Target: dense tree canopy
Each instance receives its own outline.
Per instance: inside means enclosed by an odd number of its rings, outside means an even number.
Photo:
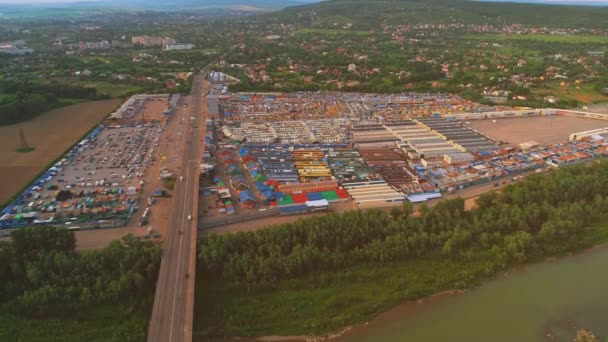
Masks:
[[[107,247],[101,250],[82,252],[75,251],[75,242],[74,233],[69,230],[46,227],[16,229],[12,234],[12,241],[0,241],[0,300],[11,312],[36,315],[47,315],[51,313],[65,313],[84,308],[93,304],[109,304],[119,301],[136,305],[152,298],[160,264],[161,254],[160,247],[149,242],[143,242],[130,235],[119,241],[114,241]]]
[[[422,206],[416,215],[409,215],[412,207],[408,204],[405,209],[356,211],[317,217],[254,232],[222,235],[207,235],[200,240],[199,253],[200,266],[206,275],[226,280],[254,284],[266,284],[318,272],[329,271],[361,263],[381,263],[419,257],[437,257],[453,260],[469,259],[476,253],[493,253],[493,262],[486,266],[489,274],[510,264],[523,262],[531,258],[562,252],[579,246],[583,229],[599,218],[608,207],[608,162],[597,162],[590,165],[576,165],[545,175],[531,175],[523,182],[508,186],[499,193],[491,192],[480,196],[477,209],[465,212],[463,199],[443,200],[433,207]]]
[[[45,112],[63,105],[60,101],[61,98],[93,100],[101,97],[97,96],[96,89],[70,85],[55,83],[44,84],[38,83],[11,81],[3,81],[0,93],[13,95],[0,99],[0,125],[11,124],[31,119]]]

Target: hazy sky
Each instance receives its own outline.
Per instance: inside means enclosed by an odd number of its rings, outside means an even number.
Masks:
[[[74,2],[93,1],[97,1],[95,0],[59,0],[61,1],[53,0],[0,0],[0,4],[38,4],[42,3],[47,4],[52,4],[63,3]]]
[[[74,2],[93,1],[97,0],[0,0],[0,4],[50,4],[65,3]],[[528,1],[530,2],[549,2],[556,3],[560,2],[577,3],[577,2],[584,3],[607,3],[608,0],[583,0],[579,1],[575,0],[538,0],[534,1]],[[517,2],[528,2],[523,0],[517,0]],[[246,3],[249,1],[245,0],[242,2]]]

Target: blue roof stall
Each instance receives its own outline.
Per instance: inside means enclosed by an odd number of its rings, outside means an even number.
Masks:
[[[249,201],[252,201],[254,205],[256,202],[255,198],[253,195],[249,190],[245,190],[238,195],[239,201],[243,204]]]
[[[260,191],[260,193],[264,199],[275,199],[274,194],[271,190],[266,190],[264,191]]]
[[[320,200],[324,199],[321,193],[317,192],[310,192],[308,193],[307,194],[307,198],[309,201],[313,201]]]
[[[248,152],[247,148],[243,147],[240,149],[239,149],[238,153],[240,157],[242,157],[248,153]]]

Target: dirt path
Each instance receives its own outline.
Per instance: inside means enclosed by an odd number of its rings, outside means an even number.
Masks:
[[[120,98],[79,104],[56,109],[31,120],[18,124],[0,127],[0,203],[3,203],[32,181],[35,176],[41,172],[47,165],[60,156],[86,132],[99,122],[121,103]],[[26,153],[20,153],[15,150],[20,147],[20,140],[19,127],[23,130],[27,142],[30,146],[35,147],[34,151]]]

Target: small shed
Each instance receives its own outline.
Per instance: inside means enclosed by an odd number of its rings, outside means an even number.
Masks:
[[[255,208],[257,203],[254,196],[253,195],[249,190],[245,190],[239,194],[239,200],[242,206],[247,209]]]
[[[305,203],[307,207],[314,211],[323,210],[327,210],[329,207],[329,202],[325,199],[319,199],[321,200],[306,201]]]

